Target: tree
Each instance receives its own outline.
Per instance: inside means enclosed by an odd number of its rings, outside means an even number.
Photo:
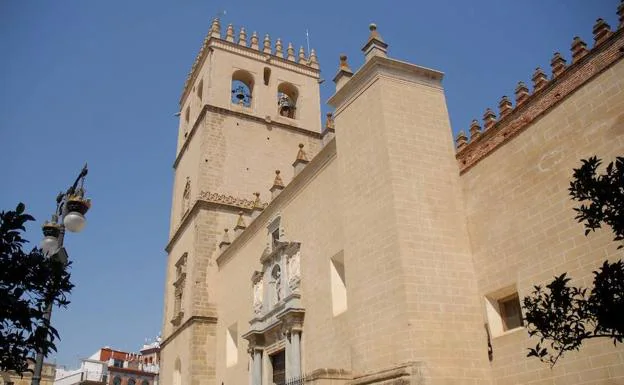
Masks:
[[[523,306],[525,310],[525,320],[530,336],[537,336],[540,342],[533,348],[529,348],[528,356],[537,358],[554,366],[559,358],[569,351],[579,350],[585,340],[596,338],[608,338],[613,340],[614,345],[624,340],[624,262],[620,260],[613,263],[605,261],[599,269],[594,271],[593,289],[570,286],[571,279],[564,273],[545,286],[535,286],[531,295],[523,299]],[[624,157],[617,157],[615,162],[607,164],[605,175],[597,173],[602,161],[596,157],[581,161],[581,167],[574,170],[569,189],[569,193],[573,200],[581,202],[580,206],[574,209],[577,213],[575,219],[585,226],[585,236],[606,224],[615,234],[614,241],[620,244],[617,249],[624,247]]]
[[[4,371],[13,370],[20,374],[28,370],[28,358],[33,358],[38,351],[46,355],[52,351],[56,351],[55,341],[59,336],[57,331],[44,316],[46,306],[49,304],[66,307],[69,303],[68,296],[73,286],[70,281],[69,264],[54,258],[46,258],[39,248],[34,248],[29,252],[25,252],[23,248],[27,241],[21,237],[26,223],[35,219],[26,213],[24,204],[20,203],[14,211],[0,212],[0,370]]]

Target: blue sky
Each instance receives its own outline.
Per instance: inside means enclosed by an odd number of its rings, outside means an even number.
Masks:
[[[161,327],[166,254],[163,249],[167,241],[177,123],[174,115],[183,83],[213,17],[225,9],[222,26],[231,23],[305,47],[305,30],[309,30],[311,47],[316,48],[326,82],[322,86],[322,104],[331,96],[339,55],[345,52],[354,71],[364,61],[360,50],[368,35],[368,23],[375,22],[393,57],[443,71],[453,131],[467,128],[472,117],[480,119],[487,106],[496,110],[501,95],[511,95],[518,80],[529,82],[532,72],[539,64],[550,74],[550,60],[554,51],[560,51],[567,60],[572,39],[577,34],[592,46],[591,30],[596,18],[603,17],[615,29],[617,0],[448,1],[250,1],[148,0],[120,1],[29,1],[7,0],[0,2],[0,160],[1,167],[0,210],[12,208],[21,200],[39,221],[29,227],[28,238],[37,243],[41,240],[40,223],[53,212],[55,195],[71,183],[86,160],[90,168],[86,186],[93,203],[84,233],[68,235],[65,244],[74,263],[72,272],[75,285],[69,309],[55,310],[52,320],[62,336],[56,362],[72,366],[104,345],[135,351],[146,338],[157,335]]]

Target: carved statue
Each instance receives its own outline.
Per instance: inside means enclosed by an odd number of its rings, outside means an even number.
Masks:
[[[273,279],[274,291],[274,304],[278,303],[282,298],[281,275],[281,269],[279,265],[275,265],[275,266],[272,271],[271,275]]]
[[[263,278],[260,278],[254,285],[254,294],[253,305],[254,313],[258,314],[259,313],[261,312],[263,303],[263,290],[264,292]]]
[[[296,251],[298,252],[288,258],[288,281],[289,287],[293,290],[299,286],[300,280],[300,251]]]

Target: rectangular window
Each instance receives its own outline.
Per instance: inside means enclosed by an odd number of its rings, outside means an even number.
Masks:
[[[202,101],[203,93],[203,78],[199,83],[197,87],[197,94],[200,101]]]
[[[238,338],[237,323],[235,323],[226,330],[226,367],[231,367],[237,364],[238,358]]]
[[[503,330],[505,331],[520,327],[523,325],[523,322],[519,298],[517,293],[499,300],[499,306],[501,318],[503,326]]]
[[[336,316],[346,311],[347,309],[347,296],[345,272],[343,252],[340,253],[330,259],[330,277],[332,300],[332,305],[333,315]]]
[[[515,284],[489,294],[485,296],[485,308],[488,321],[488,327],[492,337],[497,337],[502,335],[506,332],[515,329],[523,327],[523,322],[521,306],[519,297]]]
[[[123,360],[115,359],[114,358],[113,367],[116,367],[123,368]]]

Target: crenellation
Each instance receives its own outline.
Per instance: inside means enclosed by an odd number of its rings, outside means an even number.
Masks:
[[[500,101],[499,104],[499,114],[501,119],[508,115],[512,110],[513,108],[512,103],[506,95],[505,95],[503,96],[502,96]]]
[[[458,151],[459,151],[465,147],[468,143],[468,139],[464,131],[462,130],[457,134],[456,141],[456,147]]]
[[[478,139],[481,134],[481,127],[478,121],[479,120],[473,119],[470,126],[469,130],[470,134],[470,138],[471,142],[477,139]]]
[[[599,18],[593,27],[593,31],[595,46],[597,46],[604,42],[612,33],[611,30],[610,25],[601,18]]]
[[[492,109],[488,108],[487,108],[483,116],[484,124],[484,130],[489,130],[496,122],[496,115]]]
[[[568,65],[563,57],[559,52],[555,52],[551,60],[552,80],[549,81],[543,70],[538,66],[532,75],[533,87],[533,94],[523,81],[518,82],[515,92],[516,103],[515,108],[509,109],[505,106],[506,115],[501,111],[500,121],[485,127],[484,133],[493,129],[498,132],[504,128],[510,131],[515,132],[525,126],[532,120],[525,115],[537,116],[572,93],[586,81],[617,60],[619,55],[615,53],[615,48],[608,48],[612,53],[604,53],[603,43],[613,41],[612,36],[617,35],[619,40],[624,40],[621,27],[615,32],[611,31],[610,26],[600,17],[593,26],[593,31],[595,46],[589,51],[585,42],[578,36],[574,37],[571,47],[572,57],[572,64]],[[471,123],[470,133],[471,137],[467,144],[457,148],[457,156],[462,172],[471,167],[476,162],[510,139],[513,135],[506,132],[502,137],[489,135],[478,143],[474,140],[481,135]],[[620,25],[624,14],[624,0],[622,0],[617,9]],[[513,119],[501,119],[506,116],[515,116],[519,114],[525,114],[519,118]],[[526,110],[522,107],[526,104],[531,104],[531,110]],[[593,63],[587,65],[587,56]],[[553,87],[558,91],[552,91]]]
[[[572,55],[572,62],[573,64],[588,54],[587,45],[579,36],[575,36],[577,37],[574,37],[573,42],[571,47]]]
[[[516,106],[519,106],[523,104],[529,97],[530,96],[528,87],[526,85],[523,81],[519,81],[517,85],[515,90]]]
[[[566,68],[566,62],[559,52],[555,52],[552,59],[551,58],[551,63],[552,75],[553,79],[556,78],[561,75]]]

